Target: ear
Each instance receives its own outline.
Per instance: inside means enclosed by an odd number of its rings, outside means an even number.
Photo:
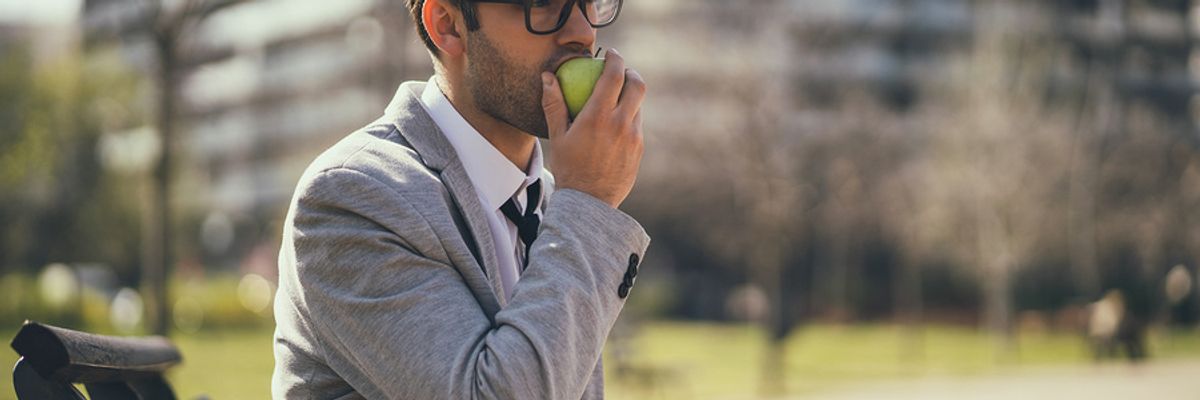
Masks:
[[[430,38],[442,53],[452,56],[457,56],[463,54],[465,47],[464,38],[457,23],[461,18],[461,12],[448,4],[446,0],[426,0],[422,10],[422,21]]]

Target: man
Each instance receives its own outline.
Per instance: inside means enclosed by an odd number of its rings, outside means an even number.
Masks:
[[[605,339],[632,288],[649,239],[637,222],[617,209],[632,188],[642,153],[641,106],[646,86],[615,50],[608,52],[604,71],[583,111],[571,122],[552,72],[567,59],[591,55],[597,28],[613,22],[622,2],[614,0],[408,0],[408,4],[437,71],[428,83],[403,83],[381,119],[352,134],[318,157],[300,179],[284,228],[276,302],[275,367],[271,388],[275,398],[353,399],[591,399],[603,397],[601,354]],[[556,178],[543,171],[540,138],[548,138],[553,157],[548,163]]]

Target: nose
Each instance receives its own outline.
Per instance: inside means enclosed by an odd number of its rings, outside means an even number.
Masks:
[[[570,6],[571,10],[568,19],[557,33],[557,39],[560,46],[565,46],[571,44],[581,45],[590,50],[593,49],[596,35],[596,31],[587,20],[580,8],[578,2],[573,2]]]

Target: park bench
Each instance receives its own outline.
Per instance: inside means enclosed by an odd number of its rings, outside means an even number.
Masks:
[[[177,348],[164,337],[127,338],[92,334],[26,321],[10,344],[20,356],[13,371],[13,383],[17,398],[21,400],[72,400],[139,399],[146,400],[175,399],[175,394],[162,375],[167,369],[181,362],[182,358]],[[74,384],[82,384],[86,389],[88,398],[75,388]]]

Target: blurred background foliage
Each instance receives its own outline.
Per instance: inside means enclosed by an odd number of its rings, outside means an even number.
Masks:
[[[607,365],[613,398],[728,398],[814,394],[859,382],[893,378],[987,375],[1019,366],[1077,364],[1118,355],[1154,361],[1200,357],[1200,291],[1195,289],[1200,253],[1200,55],[1200,4],[1187,0],[866,0],[628,1],[617,24],[599,32],[599,46],[618,48],[652,87],[645,106],[648,148],[637,187],[624,206],[655,238],[637,291],[610,338]],[[265,397],[270,371],[271,310],[280,225],[297,176],[318,152],[379,114],[400,81],[427,78],[433,70],[401,1],[59,0],[32,8],[0,0],[0,331],[14,332],[26,318],[107,334],[171,334],[189,361],[172,378],[185,396],[206,392],[217,398]],[[62,8],[59,19],[39,18],[38,8]],[[229,357],[245,359],[236,370],[225,367]]]
[[[104,173],[98,150],[103,120],[115,117],[100,108],[106,104],[128,104],[134,102],[132,88],[137,78],[119,70],[86,70],[80,59],[70,57],[34,66],[27,50],[16,46],[7,50],[0,66],[0,99],[3,103],[3,150],[0,154],[0,199],[5,205],[1,211],[5,222],[0,230],[0,263],[14,270],[35,271],[31,266],[43,266],[54,260],[104,260],[129,277],[136,277],[137,241],[137,211],[130,195],[131,182],[122,176]]]

